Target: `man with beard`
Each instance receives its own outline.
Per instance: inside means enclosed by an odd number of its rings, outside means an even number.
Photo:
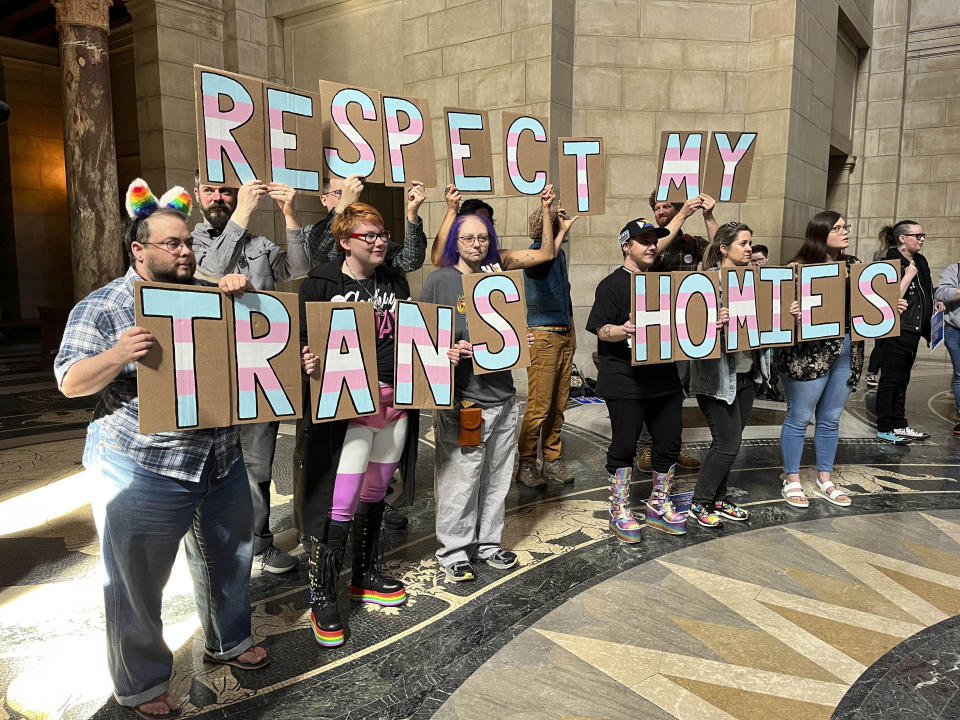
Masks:
[[[246,182],[239,189],[215,184],[200,183],[198,171],[195,177],[195,196],[205,222],[198,223],[192,231],[198,267],[207,275],[218,278],[227,273],[238,272],[249,278],[255,290],[272,291],[278,282],[305,275],[311,267],[304,243],[304,236],[294,210],[295,189],[281,183],[266,184],[256,180]],[[262,570],[276,574],[289,572],[297,566],[297,558],[281,551],[274,544],[274,538],[269,526],[271,478],[279,421],[241,425],[241,443],[253,502],[254,552]],[[260,200],[268,195],[275,200],[281,210],[286,224],[287,250],[283,250],[265,237],[252,234],[248,230],[250,219]]]
[[[127,202],[133,221],[125,241],[132,263],[125,274],[87,296],[71,311],[54,368],[60,389],[68,398],[101,394],[88,430],[83,460],[89,475],[91,503],[100,539],[105,574],[104,595],[109,669],[117,702],[145,718],[169,718],[180,714],[180,702],[169,694],[173,657],[162,636],[161,596],[183,538],[205,642],[204,661],[245,670],[259,669],[269,662],[265,649],[254,645],[248,591],[252,553],[251,508],[236,426],[140,435],[137,365],[155,343],[150,331],[135,325],[134,294],[138,280],[196,285],[193,241],[185,219],[191,203],[185,189],[175,188],[157,202],[141,179],[132,183]],[[224,276],[218,285],[226,294],[239,295],[251,287],[242,274]]]

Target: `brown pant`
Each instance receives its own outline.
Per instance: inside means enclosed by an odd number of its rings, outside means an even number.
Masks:
[[[561,456],[561,444],[560,433],[564,418],[564,410],[569,398],[570,381],[574,349],[574,337],[572,333],[565,334],[549,331],[530,329],[535,339],[530,351],[531,363],[528,369],[528,400],[518,440],[519,461],[535,462],[537,458],[537,445],[541,444],[544,463],[556,460]]]

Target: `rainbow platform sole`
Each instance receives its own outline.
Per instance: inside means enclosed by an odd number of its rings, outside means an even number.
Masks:
[[[311,624],[316,641],[323,647],[336,647],[342,645],[345,641],[343,629],[328,631],[320,629],[311,611]]]
[[[364,602],[384,606],[397,606],[406,603],[407,597],[405,590],[403,588],[393,593],[382,593],[371,589],[367,589],[351,586],[350,591],[351,599],[355,601]]]

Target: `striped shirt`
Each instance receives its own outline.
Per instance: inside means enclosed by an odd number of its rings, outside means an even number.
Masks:
[[[91,424],[98,425],[102,438],[114,444],[145,470],[180,480],[196,482],[200,480],[204,464],[211,451],[215,451],[219,477],[224,477],[240,456],[239,427],[229,427],[159,433],[144,435],[139,433],[137,381],[137,366],[135,362],[126,365],[113,381],[102,390]],[[135,325],[134,283],[142,279],[131,266],[124,276],[116,279],[85,297],[71,311],[54,367],[57,383],[61,387],[66,373],[75,362],[98,355],[114,346],[123,332]],[[206,284],[194,279],[193,284]],[[84,457],[92,450],[87,447]]]

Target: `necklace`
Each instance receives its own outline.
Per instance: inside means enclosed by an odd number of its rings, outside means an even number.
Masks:
[[[373,282],[374,292],[371,294],[354,272],[345,259],[344,261],[344,265],[350,275],[367,296],[369,300],[373,305],[375,313],[380,314],[382,309],[378,307],[378,303],[376,298],[377,288],[375,277],[370,278]]]

